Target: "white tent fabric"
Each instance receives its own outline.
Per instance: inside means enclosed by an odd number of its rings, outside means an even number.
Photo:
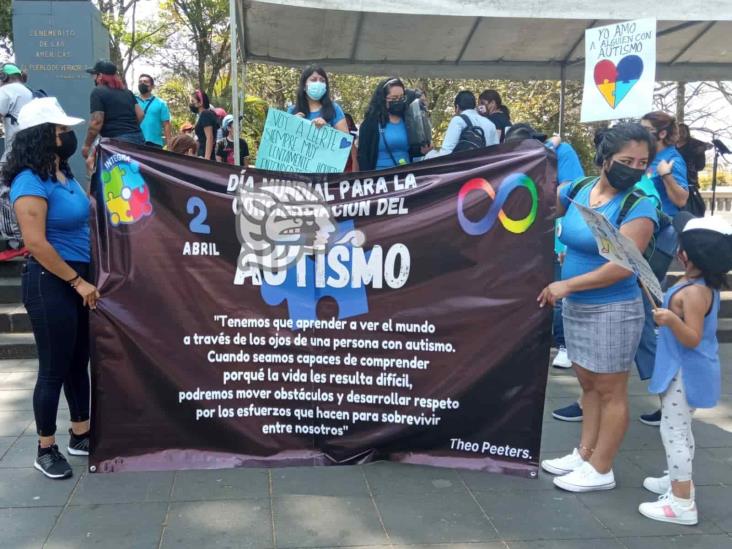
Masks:
[[[640,0],[614,0],[610,2],[592,2],[580,0],[236,0],[236,26],[243,60],[289,65],[322,64],[330,71],[360,74],[461,78],[528,79],[579,79],[583,78],[584,34],[585,29],[623,20],[650,17],[658,18],[657,79],[684,81],[732,79],[732,0],[669,0],[665,2]]]

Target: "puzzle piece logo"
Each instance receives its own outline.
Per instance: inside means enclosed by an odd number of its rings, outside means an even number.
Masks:
[[[275,306],[287,302],[289,316],[295,325],[299,320],[317,320],[317,304],[323,297],[330,297],[335,300],[338,306],[338,319],[345,319],[365,314],[369,311],[366,289],[363,285],[355,289],[349,285],[342,288],[316,287],[316,266],[312,256],[303,257],[306,285],[301,287],[297,284],[298,270],[297,265],[291,265],[287,270],[286,278],[283,284],[271,285],[263,281],[261,289],[261,296],[268,305]],[[352,249],[354,245],[360,247],[363,243],[362,233],[354,230],[353,220],[340,223],[327,248],[326,253],[336,246],[344,246]],[[338,274],[326,263],[325,268],[325,280]],[[350,261],[343,264],[347,268],[351,267]],[[371,252],[367,252],[365,257],[368,261]]]
[[[139,164],[131,160],[116,161],[112,166],[105,166],[101,173],[104,200],[110,221],[114,227],[122,224],[133,224],[152,213],[153,208],[150,199],[149,189],[139,171]]]
[[[644,68],[642,58],[636,55],[629,55],[622,58],[616,66],[614,62],[608,59],[601,60],[594,66],[594,80],[598,89],[611,108],[616,109],[630,91],[640,79],[643,73]]]

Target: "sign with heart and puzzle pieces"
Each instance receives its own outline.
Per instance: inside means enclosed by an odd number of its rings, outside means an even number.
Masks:
[[[640,117],[652,110],[656,59],[656,19],[641,19],[622,23],[588,29],[585,34],[585,79],[581,118],[581,122],[586,122]]]

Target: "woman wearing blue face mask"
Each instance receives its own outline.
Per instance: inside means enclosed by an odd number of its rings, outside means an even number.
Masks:
[[[324,69],[318,66],[309,66],[302,73],[297,91],[296,104],[288,109],[288,113],[310,119],[315,126],[319,128],[327,124],[338,130],[348,133],[349,129],[342,109],[339,105],[331,100],[329,83],[327,75]]]

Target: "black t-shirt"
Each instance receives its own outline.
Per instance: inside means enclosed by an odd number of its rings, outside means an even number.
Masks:
[[[122,135],[141,131],[137,120],[135,108],[137,102],[131,91],[124,89],[115,89],[103,85],[95,87],[90,96],[90,112],[104,112],[104,123],[100,133],[102,137],[116,137]]]
[[[509,116],[505,112],[501,111],[496,111],[495,113],[488,115],[489,120],[496,126],[496,130],[501,132],[500,141],[503,142],[505,138],[506,128],[512,125]]]
[[[207,140],[204,128],[208,127],[212,128],[213,139],[215,140],[216,136],[216,132],[218,125],[218,120],[215,113],[207,108],[199,114],[195,127],[195,133],[198,139],[198,157],[205,157],[206,145]],[[215,152],[215,145],[212,149],[210,160],[215,160],[214,156]]]
[[[216,157],[220,157],[223,158],[223,162],[234,165],[234,143],[226,138],[223,138],[217,142],[215,153]],[[242,138],[240,138],[240,165],[244,165],[244,159],[249,156],[248,143]]]

